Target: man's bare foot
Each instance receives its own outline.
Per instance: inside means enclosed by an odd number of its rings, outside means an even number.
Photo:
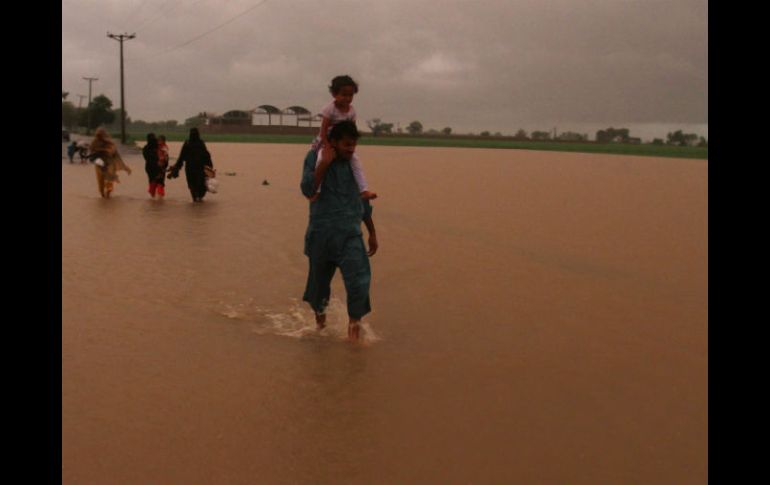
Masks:
[[[352,342],[358,342],[360,335],[360,325],[359,321],[350,321],[348,328],[348,339]]]
[[[362,191],[360,195],[362,199],[367,200],[377,199],[377,194],[374,192],[366,191]]]
[[[320,314],[316,313],[315,316],[316,321],[318,329],[321,330],[325,328],[325,326],[326,314]]]

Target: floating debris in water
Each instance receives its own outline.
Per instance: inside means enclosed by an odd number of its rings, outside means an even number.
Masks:
[[[236,174],[236,172],[224,172],[224,175],[231,176],[235,176]]]
[[[264,181],[263,179],[262,185],[270,185],[270,183],[265,179]]]

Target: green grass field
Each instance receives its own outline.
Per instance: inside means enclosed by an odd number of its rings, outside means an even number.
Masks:
[[[652,145],[646,144],[638,145],[555,142],[519,141],[491,138],[486,139],[453,137],[374,137],[370,135],[363,135],[359,141],[359,145],[430,147],[492,148],[499,149],[513,149],[592,153],[696,159],[708,160],[708,147],[683,147]],[[305,144],[310,145],[313,137],[302,135],[219,134],[204,134],[203,137],[207,142]],[[168,141],[184,141],[187,133],[167,133]],[[130,138],[134,140],[144,140],[145,133],[129,133]],[[118,133],[116,139],[120,139]]]

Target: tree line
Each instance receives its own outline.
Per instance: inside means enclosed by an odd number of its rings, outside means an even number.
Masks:
[[[405,129],[406,133],[412,135],[431,134],[449,136],[453,131],[451,127],[445,127],[440,130],[433,129],[425,130],[423,124],[419,121],[412,121]],[[393,134],[393,123],[385,123],[379,118],[374,118],[366,122],[374,137],[384,134]],[[539,131],[533,131],[529,136],[525,130],[520,129],[512,138],[522,140],[551,140],[551,132]],[[554,139],[569,141],[588,141],[588,135],[569,132],[564,132]],[[478,134],[481,136],[503,136],[499,131],[493,134],[489,131],[483,131]],[[403,133],[402,129],[398,129],[396,133]],[[475,135],[471,133],[468,135]]]
[[[512,137],[516,140],[529,141],[564,141],[589,142],[588,134],[569,131],[559,133],[535,130],[530,133],[520,128]],[[655,145],[689,146],[708,147],[708,142],[704,137],[689,133],[685,133],[681,130],[667,133],[666,140],[655,138],[651,143]],[[641,143],[640,139],[632,137],[628,128],[615,128],[611,127],[606,129],[597,131],[595,139],[597,143]],[[404,130],[411,135],[430,134],[443,135],[447,136],[452,134],[452,127],[446,127],[441,130],[432,129],[425,131],[423,125],[420,121],[412,121]],[[374,118],[366,122],[373,135],[394,134],[394,124],[384,122],[379,118]],[[489,131],[483,131],[478,135],[485,136],[503,136],[499,131],[492,135]],[[399,128],[396,133],[404,133]]]
[[[121,120],[121,112],[120,108],[113,109],[113,102],[103,94],[98,95],[92,99],[90,107],[90,119],[88,107],[77,107],[71,102],[66,100],[69,93],[62,90],[62,126],[70,130],[77,128],[84,128],[92,130],[100,126],[105,126],[109,127]],[[201,124],[205,121],[205,116],[201,113],[185,120],[181,126],[177,120],[170,120],[149,122],[142,120],[133,120],[126,115],[126,127],[128,131],[141,132],[163,131],[167,132],[183,131]]]
[[[666,142],[665,144],[679,146],[687,146],[708,147],[708,142],[706,138],[693,133],[687,134],[683,133],[681,129],[676,131],[668,133]],[[663,145],[664,143],[662,139],[656,138],[652,143],[658,145]]]
[[[71,130],[75,127],[82,127],[91,130],[101,125],[110,126],[120,119],[120,108],[112,110],[113,102],[106,96],[101,94],[92,99],[90,113],[90,125],[88,108],[75,107],[71,102],[66,100],[69,93],[62,91],[62,125]],[[149,122],[142,120],[132,120],[126,115],[126,125],[128,130],[141,132],[162,131],[170,132],[181,131],[203,124],[205,120],[205,113],[200,113],[187,119],[181,125],[175,120]],[[563,141],[588,142],[588,135],[568,131],[557,134],[555,132],[535,130],[528,134],[525,130],[519,129],[512,138],[523,141]],[[708,147],[708,142],[704,137],[691,133],[684,133],[681,129],[667,134],[666,139],[656,138],[652,141],[652,145],[689,146]],[[631,143],[638,139],[631,138],[629,128],[610,128],[596,131],[596,143]],[[440,130],[430,129],[426,131],[420,121],[414,120],[404,129],[408,135],[419,135],[423,134],[448,136],[452,134],[452,127],[445,127]],[[385,122],[378,118],[374,118],[365,122],[374,136],[394,134],[394,124]],[[481,131],[480,136],[504,136],[499,132],[492,134],[488,131]],[[404,130],[397,128],[395,134],[401,134]]]
[[[117,115],[112,109],[113,104],[111,100],[102,94],[92,99],[90,110],[90,121],[89,118],[89,108],[75,107],[73,103],[66,100],[68,92],[62,92],[62,125],[70,130],[76,127],[84,127],[90,129],[96,128],[101,125],[111,125],[115,120]],[[119,109],[116,113],[119,114]]]

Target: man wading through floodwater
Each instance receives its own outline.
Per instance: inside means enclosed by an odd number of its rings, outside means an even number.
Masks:
[[[308,302],[314,311],[317,324],[320,330],[325,327],[325,310],[328,304],[331,290],[330,284],[336,268],[340,267],[347,295],[347,309],[349,317],[348,338],[354,342],[360,338],[360,319],[371,311],[369,293],[371,273],[368,257],[376,253],[378,246],[372,215],[372,208],[368,200],[362,200],[350,164],[359,136],[355,123],[346,120],[334,126],[328,136],[329,143],[334,151],[334,158],[320,163],[315,168],[316,154],[312,149],[305,159],[301,184],[302,194],[311,199],[322,183],[323,188],[316,200],[310,203],[310,216],[305,238],[304,253],[309,257],[309,272],[303,300]],[[367,227],[369,248],[367,253],[363,240],[361,228],[362,220]]]

